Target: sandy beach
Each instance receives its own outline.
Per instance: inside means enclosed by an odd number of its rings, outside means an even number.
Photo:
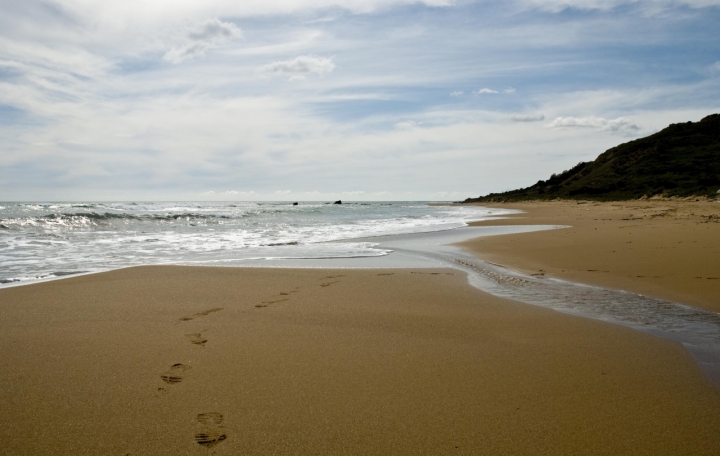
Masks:
[[[519,209],[524,213],[497,220],[473,223],[477,225],[551,224],[570,226],[566,229],[474,239],[462,245],[482,259],[528,273],[558,277],[577,282],[630,291],[694,306],[720,313],[720,201],[704,200],[657,200],[610,202],[586,202],[566,201],[495,204],[482,204],[483,206]]]
[[[716,454],[720,444],[720,394],[679,344],[617,326],[492,297],[468,285],[465,276],[456,270],[345,270],[163,267],[132,268],[0,290],[0,392],[3,411],[0,426],[0,454],[234,455],[239,454],[492,454],[668,454]]]

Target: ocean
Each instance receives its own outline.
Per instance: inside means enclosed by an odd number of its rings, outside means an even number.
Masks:
[[[431,205],[426,202],[356,202],[341,204],[310,202],[213,202],[108,202],[48,203],[0,203],[0,287],[81,273],[105,271],[129,266],[159,264],[232,266],[257,265],[259,260],[267,260],[268,266],[278,262],[274,260],[370,257],[387,255],[390,251],[379,247],[367,237],[448,230],[465,226],[470,221],[516,212],[472,206],[464,207]],[[362,242],[352,241],[364,237]]]

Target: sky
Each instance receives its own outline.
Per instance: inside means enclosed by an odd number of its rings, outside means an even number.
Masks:
[[[671,123],[697,121],[720,110],[720,0],[155,0],[47,0],[0,0],[0,201],[199,200],[280,201],[367,200],[456,200],[528,186],[598,155],[611,147],[658,131]]]

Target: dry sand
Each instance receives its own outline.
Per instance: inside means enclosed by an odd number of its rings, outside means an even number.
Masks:
[[[527,212],[507,219],[472,223],[477,225],[549,224],[568,225],[572,228],[512,235],[478,238],[462,244],[481,258],[517,270],[536,274],[541,273],[578,282],[626,290],[720,312],[720,201],[649,200],[624,202],[578,202],[572,201],[487,204],[483,206],[519,209]]]
[[[702,374],[682,346],[628,329],[492,297],[467,285],[465,275],[453,270],[315,270],[164,267],[141,267],[0,290],[0,454],[17,455],[69,454],[118,455],[360,454],[367,455],[542,455],[547,454],[716,455],[720,446],[720,393]],[[209,448],[198,443],[217,443]]]

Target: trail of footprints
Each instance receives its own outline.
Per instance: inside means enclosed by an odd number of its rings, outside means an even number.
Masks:
[[[224,416],[217,412],[199,413],[196,417],[198,426],[193,438],[196,443],[209,449],[214,447],[228,438],[223,424]],[[192,367],[181,363],[176,363],[160,374],[161,380],[169,387],[181,383],[185,378],[187,373]],[[300,292],[300,288],[298,287],[287,292],[282,292],[276,297],[264,301],[254,306],[258,308],[264,308],[274,304],[290,300],[291,294]],[[224,310],[220,306],[190,315],[179,317],[178,323],[188,322]],[[191,344],[204,348],[208,340],[203,334],[209,330],[206,329],[198,333],[189,333],[184,335]],[[340,280],[332,280],[344,277],[343,275],[321,277],[320,287],[325,288],[340,282]],[[411,272],[413,274],[423,274],[440,275],[441,273],[434,273]],[[158,392],[165,393],[169,390],[165,387],[159,387]],[[380,273],[376,276],[390,276],[396,273]]]
[[[280,292],[278,296],[274,297],[255,305],[256,308],[265,308],[271,305],[290,300],[290,294],[299,292],[300,288],[299,287],[287,292]],[[332,280],[344,277],[343,275],[332,275],[321,278],[322,282],[318,285],[323,288],[326,288],[342,281],[340,280]],[[411,274],[443,275],[454,275],[454,273],[424,272],[416,272],[414,270]],[[396,273],[378,273],[377,276],[390,276]]]
[[[221,413],[215,412],[199,413],[196,417],[198,424],[194,437],[194,441],[198,444],[209,449],[219,444],[227,439],[227,434],[223,425],[224,417]],[[168,386],[158,387],[158,393],[166,393],[176,385],[183,381],[188,371],[191,370],[191,366],[180,363],[174,363],[166,370],[160,374],[160,379]],[[209,330],[205,329],[198,333],[192,333],[184,334],[189,343],[204,348],[209,339],[202,334]],[[215,307],[194,314],[181,317],[178,319],[178,323],[188,322],[224,310],[222,307]]]
[[[255,305],[256,308],[265,308],[271,305],[290,300],[290,295],[294,293],[298,293],[300,291],[300,287],[296,287],[295,289],[285,292],[280,292],[278,296],[274,297]],[[319,279],[323,281],[318,286],[325,288],[342,281],[338,280],[331,280],[345,277],[342,275],[336,275],[332,276],[327,276]]]
[[[226,440],[227,434],[223,425],[224,417],[221,413],[215,412],[199,413],[196,418],[198,425],[194,438],[196,443],[209,449]],[[160,374],[160,378],[168,387],[159,387],[158,392],[167,394],[168,388],[180,383],[185,379],[186,374],[192,367],[181,363],[176,363]],[[290,294],[299,292],[300,288],[298,287],[287,292],[281,292],[278,297],[269,299],[254,306],[258,308],[263,308],[271,305],[290,300]],[[215,307],[193,314],[180,317],[178,323],[189,322],[223,310],[221,307]],[[204,348],[209,339],[202,334],[209,330],[205,329],[201,332],[185,334],[186,339],[192,344]],[[341,275],[323,277],[320,286],[324,288],[340,282],[340,280],[331,280],[344,277]]]

